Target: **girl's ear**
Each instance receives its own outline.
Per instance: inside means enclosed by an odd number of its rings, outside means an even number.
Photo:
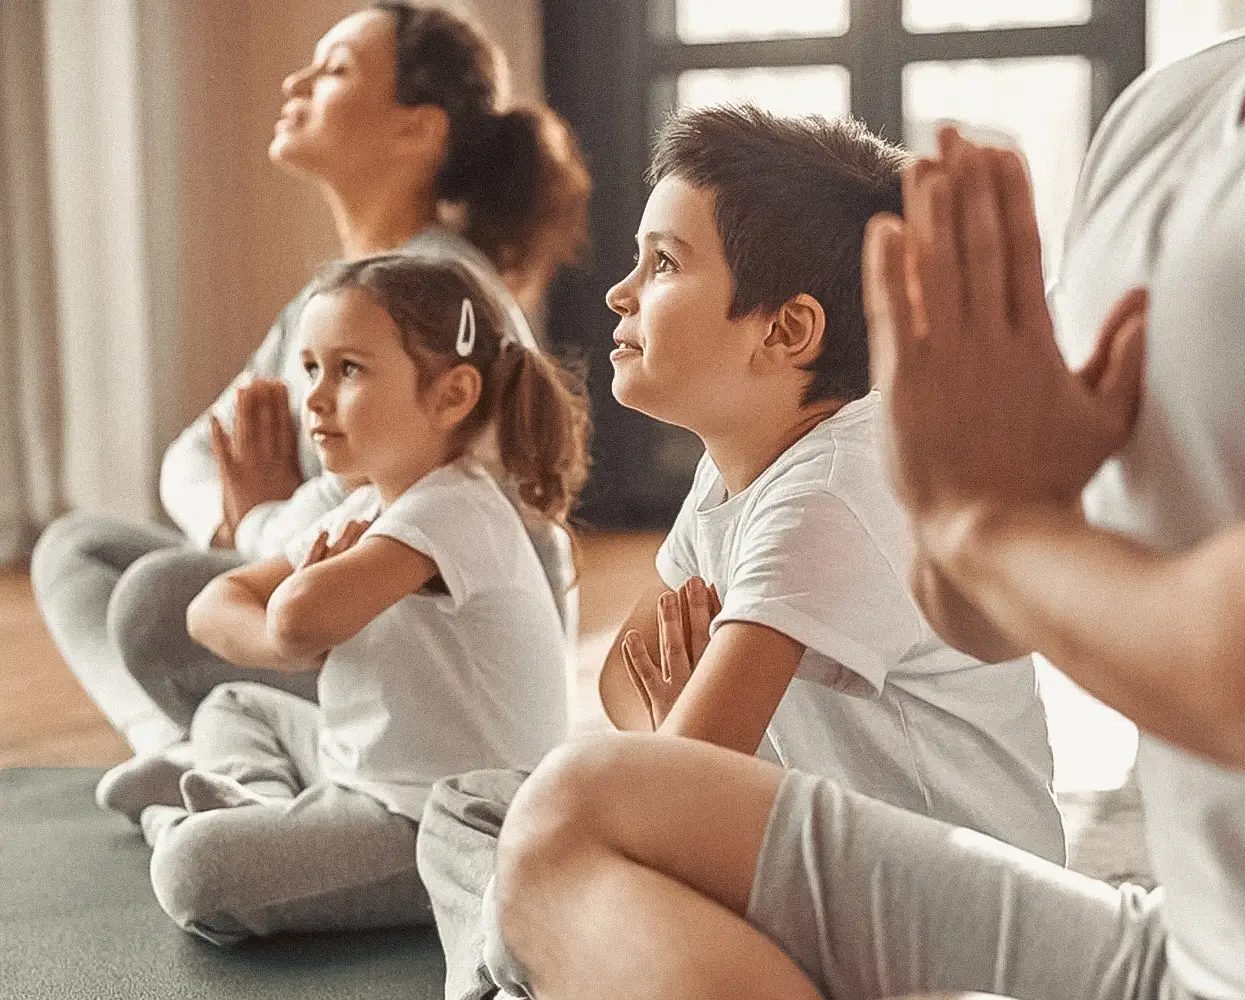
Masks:
[[[789,365],[804,365],[814,360],[820,352],[826,325],[825,313],[820,303],[811,295],[800,293],[781,306],[771,323],[759,353],[773,363]]]
[[[460,363],[442,374],[430,389],[432,418],[442,431],[449,432],[468,417],[480,400],[483,386],[480,372],[470,364]]]

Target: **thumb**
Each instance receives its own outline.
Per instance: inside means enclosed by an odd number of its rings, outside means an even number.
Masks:
[[[1148,292],[1143,288],[1137,288],[1128,292],[1118,300],[1100,329],[1099,337],[1092,356],[1076,374],[1086,389],[1095,394],[1109,367],[1114,346],[1132,320],[1139,315],[1144,319],[1148,308]]]
[[[1145,356],[1146,314],[1143,310],[1129,315],[1111,338],[1101,374],[1091,392],[1097,405],[1125,435],[1131,430],[1137,415],[1142,391]]]

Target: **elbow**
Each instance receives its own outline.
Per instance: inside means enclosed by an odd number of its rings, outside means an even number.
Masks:
[[[291,662],[307,661],[324,653],[326,649],[321,632],[318,616],[314,615],[309,602],[294,588],[284,593],[275,593],[269,602],[267,614],[267,637],[278,655]]]
[[[214,636],[218,610],[221,600],[219,579],[209,583],[188,605],[186,615],[186,626],[190,638],[199,644],[215,652]]]

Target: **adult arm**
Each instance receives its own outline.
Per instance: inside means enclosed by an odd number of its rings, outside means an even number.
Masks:
[[[945,132],[941,159],[914,167],[905,199],[905,220],[883,219],[871,224],[866,253],[866,296],[875,373],[888,401],[886,433],[898,493],[908,509],[920,549],[964,599],[1019,645],[1040,650],[1077,682],[1160,738],[1229,767],[1245,766],[1245,526],[1233,527],[1183,554],[1161,554],[1086,522],[1079,508],[1079,492],[1104,459],[1120,447],[1130,434],[1140,388],[1145,296],[1127,295],[1106,325],[1115,327],[1094,378],[1088,381],[1068,371],[1057,351],[1041,291],[1040,255],[1027,185],[1008,156],[977,149]]]

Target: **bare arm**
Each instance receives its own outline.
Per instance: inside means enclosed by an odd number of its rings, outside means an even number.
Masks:
[[[268,633],[267,604],[272,594],[295,570],[285,557],[280,556],[250,564],[215,578],[192,600],[187,612],[187,627],[192,638],[225,660],[243,666],[292,672],[302,672],[317,669],[320,660],[309,657],[292,657],[274,643]]]
[[[640,597],[617,636],[601,673],[600,690],[607,714],[617,728],[652,732],[656,720],[658,732],[699,739],[750,754],[756,753],[773,713],[795,674],[805,646],[765,626],[742,622],[726,622],[709,638],[709,621],[720,609],[716,596],[702,586],[688,601],[686,594],[694,580],[681,587],[682,605],[654,573],[654,580]],[[622,651],[626,640],[632,662],[630,670]],[[665,669],[653,661],[654,654]]]
[[[751,755],[757,751],[776,708],[795,674],[806,646],[767,626],[744,622],[726,622],[718,628],[681,694],[658,731],[664,734],[691,737]]]
[[[1163,555],[1086,523],[1078,505],[1080,492],[1104,459],[1122,446],[1130,435],[1140,391],[1146,315],[1145,294],[1129,293],[1106,321],[1099,352],[1082,373],[1069,372],[1058,352],[1042,292],[1039,243],[1027,184],[1014,157],[971,146],[944,130],[940,161],[923,161],[905,177],[905,220],[881,217],[871,222],[865,256],[865,296],[874,373],[888,410],[885,431],[896,488],[913,524],[918,548],[966,603],[1021,647],[1038,649],[1081,685],[1166,741],[1230,767],[1245,768],[1245,527],[1239,524],[1181,555]]]
[[[390,606],[423,587],[438,573],[434,561],[393,538],[374,536],[289,575],[273,592],[267,608],[267,633],[277,649],[290,659],[320,658],[333,647],[349,639]]]
[[[957,586],[1009,634],[1041,651],[1073,680],[1160,738],[1230,767],[1245,768],[1245,525],[1231,529],[1178,556],[1161,556],[1117,535],[1088,525],[1077,509],[1021,508],[965,520],[961,530],[947,529],[939,560]]]
[[[652,724],[648,709],[633,685],[622,657],[622,644],[624,637],[633,631],[638,632],[648,649],[658,649],[657,605],[660,596],[669,590],[653,568],[651,578],[617,634],[604,662],[599,679],[599,693],[607,716],[617,729],[652,732]]]
[[[1001,629],[968,600],[950,583],[945,572],[923,553],[918,553],[910,570],[910,587],[927,620],[937,633],[951,646],[986,663],[1000,663],[1023,656],[1034,651]]]

